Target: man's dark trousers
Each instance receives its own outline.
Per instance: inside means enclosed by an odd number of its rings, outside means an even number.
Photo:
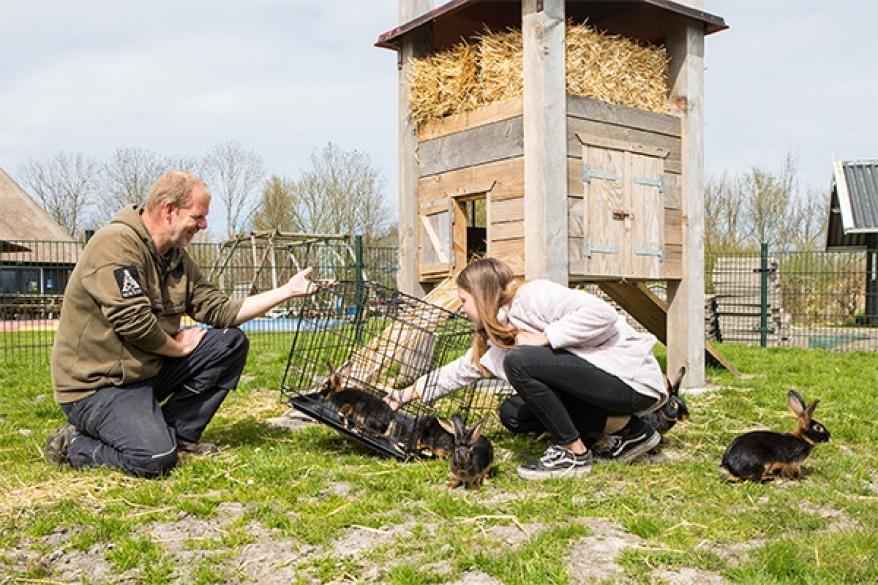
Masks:
[[[68,447],[68,458],[73,467],[78,468],[103,465],[118,468],[137,476],[156,477],[165,474],[177,464],[177,439],[196,443],[230,390],[236,387],[246,360],[249,344],[243,332],[236,328],[208,330],[195,350],[184,358],[165,358],[159,374],[149,380],[120,387],[106,387],[87,397],[75,402],[61,405],[69,421],[80,432]]]

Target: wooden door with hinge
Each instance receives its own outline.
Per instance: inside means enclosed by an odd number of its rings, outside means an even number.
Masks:
[[[621,276],[626,215],[624,182],[625,178],[625,155],[623,151],[583,146],[583,173],[585,210],[584,225],[584,256],[586,264],[586,271],[589,275],[606,276]]]
[[[440,279],[450,274],[453,267],[454,253],[452,245],[453,229],[453,209],[449,201],[445,200],[442,204],[422,209],[419,214],[419,276],[421,281]]]
[[[623,269],[623,276],[630,278],[656,279],[664,276],[663,266],[665,257],[664,241],[665,223],[665,182],[663,176],[663,159],[629,152],[625,154],[630,160],[629,208],[632,214],[629,225],[629,235],[630,253],[627,257],[627,265]]]
[[[585,143],[583,149],[584,235],[584,252],[586,271],[589,276],[648,279],[663,278],[664,244],[664,198],[663,157],[625,149]]]

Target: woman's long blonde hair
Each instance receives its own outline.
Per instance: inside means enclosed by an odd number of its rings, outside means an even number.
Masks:
[[[479,360],[487,351],[489,338],[498,348],[509,349],[515,345],[515,338],[519,330],[511,325],[502,324],[497,317],[499,309],[510,302],[523,282],[515,278],[512,269],[505,263],[494,258],[487,257],[473,261],[460,272],[456,279],[456,285],[471,295],[481,324],[473,339],[473,364],[479,366]]]

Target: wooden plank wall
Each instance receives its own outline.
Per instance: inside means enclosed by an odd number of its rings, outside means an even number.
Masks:
[[[474,111],[455,115],[423,125],[419,132],[419,170],[418,203],[420,209],[429,209],[450,204],[449,197],[486,193],[486,203],[488,234],[488,254],[508,262],[517,274],[524,275],[524,177],[522,99],[517,98],[498,102]]]
[[[524,274],[524,188],[522,99],[513,98],[470,112],[455,115],[425,124],[420,128],[417,158],[419,162],[418,199],[420,209],[432,209],[448,205],[451,196],[488,192],[487,204],[489,241],[487,254],[500,257],[512,264],[518,274]],[[665,196],[665,272],[671,279],[679,274],[682,258],[682,214],[680,200],[681,129],[679,117],[652,113],[575,96],[567,96],[567,180],[569,263],[571,280],[585,281],[582,166],[582,146],[576,132],[615,145],[621,145],[635,152],[664,148],[669,152],[665,162],[665,176],[669,186]]]
[[[678,278],[682,265],[682,218],[680,184],[682,149],[680,120],[677,116],[659,114],[582,97],[567,95],[568,206],[569,212],[568,225],[570,280],[584,281],[587,276],[584,249],[582,162],[582,142],[577,135],[586,136],[598,144],[639,152],[661,149],[668,151],[664,167],[668,188],[665,194],[665,275],[670,278]]]

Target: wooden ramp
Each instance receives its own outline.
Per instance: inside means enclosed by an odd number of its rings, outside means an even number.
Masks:
[[[424,361],[423,356],[433,351],[431,335],[460,307],[460,303],[453,278],[448,277],[433,288],[423,299],[426,303],[446,309],[449,313],[437,311],[419,312],[417,304],[402,310],[393,323],[353,355],[349,363],[349,375],[353,380],[372,385],[378,385],[378,381],[396,362],[403,366]],[[427,372],[413,372],[411,376],[416,377]]]
[[[650,290],[644,283],[624,281],[620,282],[598,282],[601,289],[649,331],[663,343],[667,344],[667,303]],[[715,350],[710,342],[706,340],[705,345],[706,358],[713,364],[721,366],[737,377],[741,373],[725,358]]]

